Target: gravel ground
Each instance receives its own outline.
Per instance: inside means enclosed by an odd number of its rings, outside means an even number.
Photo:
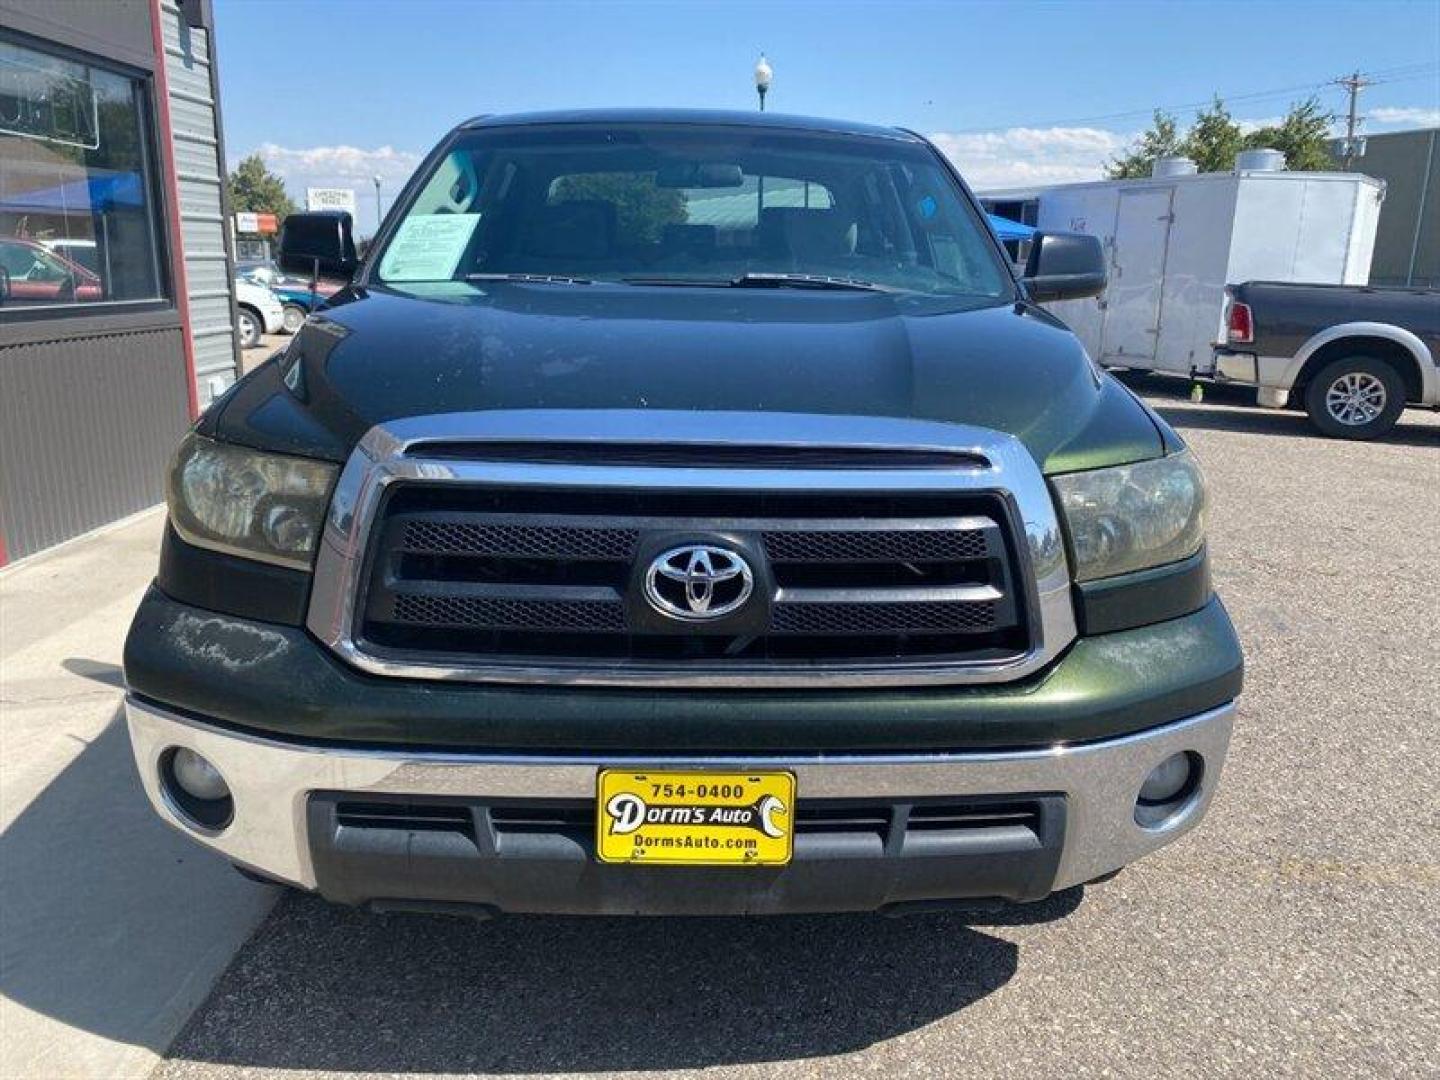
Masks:
[[[1245,642],[1250,671],[1219,801],[1200,830],[1112,881],[995,919],[934,916],[655,921],[511,918],[480,925],[438,918],[365,916],[302,897],[286,898],[238,957],[156,1074],[168,1078],[409,1074],[551,1074],[628,1071],[748,1076],[1440,1075],[1440,767],[1435,753],[1440,679],[1440,416],[1412,412],[1384,443],[1350,444],[1312,437],[1302,417],[1235,407],[1237,398],[1212,389],[1203,405],[1179,398],[1185,384],[1155,378],[1135,382],[1198,449],[1212,486],[1211,546],[1217,582]]]
[[[290,336],[282,333],[272,335],[262,335],[260,343],[252,348],[242,350],[241,365],[241,374],[247,374],[266,360],[276,351],[286,346],[290,340]]]

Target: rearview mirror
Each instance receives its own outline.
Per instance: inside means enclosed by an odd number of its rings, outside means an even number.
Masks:
[[[277,263],[285,272],[304,277],[324,277],[348,280],[354,275],[358,262],[353,236],[353,222],[350,213],[342,211],[322,211],[292,214],[285,218],[280,235]]]
[[[1022,280],[1031,299],[1037,302],[1084,298],[1099,295],[1107,285],[1107,269],[1103,249],[1098,238],[1088,234],[1035,232]]]
[[[664,189],[705,189],[742,187],[744,182],[741,166],[737,164],[714,162],[677,162],[660,166],[656,173],[656,187]]]

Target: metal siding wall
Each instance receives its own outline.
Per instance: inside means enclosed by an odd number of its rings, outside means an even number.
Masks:
[[[1424,188],[1424,197],[1420,202],[1415,236],[1412,241],[1412,261],[1406,263],[1411,269],[1410,284],[1440,287],[1440,129],[1432,129],[1417,163],[1427,178]]]
[[[1431,153],[1440,128],[1369,135],[1365,155],[1355,160],[1354,171],[1386,181],[1386,197],[1381,207],[1374,254],[1371,265],[1370,284],[1432,286],[1440,282],[1440,229],[1435,225],[1440,209],[1440,145]],[[1331,153],[1339,155],[1337,143],[1331,142]]]
[[[177,6],[164,0],[161,10],[170,109],[199,404],[202,409],[237,378],[239,356],[232,319],[230,276],[226,259],[226,241],[221,199],[222,172],[219,160],[215,104],[212,95],[210,34],[205,29],[184,27]]]
[[[163,473],[166,462],[189,422],[181,332],[178,328],[112,334],[0,348],[0,505],[5,506],[5,539],[10,559],[20,558],[156,503],[163,499]]]

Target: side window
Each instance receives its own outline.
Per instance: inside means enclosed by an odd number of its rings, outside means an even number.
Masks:
[[[449,281],[465,264],[466,253],[471,250],[483,216],[482,187],[474,155],[456,150],[443,160],[417,197],[386,250],[378,270],[381,279],[392,283]]]
[[[12,317],[36,308],[81,308],[98,303],[163,299],[160,269],[145,89],[140,81],[103,68],[47,54],[0,37],[0,316]]]

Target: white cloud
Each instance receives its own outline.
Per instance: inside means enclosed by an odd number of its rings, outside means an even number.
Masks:
[[[972,187],[979,190],[1081,181],[1102,178],[1105,164],[1123,151],[1135,136],[1097,128],[1076,127],[1027,128],[1018,127],[1000,131],[971,133],[934,133],[930,137],[935,144],[956,166]]]
[[[1440,108],[1400,107],[1377,107],[1366,111],[1367,126],[1424,127],[1440,126]]]
[[[1256,119],[1240,119],[1235,122],[1243,133],[1248,134],[1265,127],[1278,126],[1283,120],[1283,116],[1273,116]]]
[[[1106,163],[1123,154],[1139,135],[1089,127],[1017,127],[989,132],[933,133],[930,140],[953,162],[973,188],[980,191],[1102,179]],[[1440,109],[1417,107],[1376,107],[1366,112],[1365,131],[1440,126]],[[1283,116],[1236,120],[1243,132],[1281,123]],[[1332,125],[1332,134],[1343,134],[1343,120]]]
[[[362,207],[368,194],[373,198],[373,176],[380,175],[387,206],[423,158],[422,154],[386,145],[372,149],[343,145],[294,148],[266,142],[255,149],[270,169],[284,180],[289,194],[303,205],[306,187],[348,187],[354,189]]]
[[[1123,153],[1138,134],[1091,127],[1018,127],[988,132],[936,132],[929,137],[957,166],[970,184],[978,190],[1074,182],[1101,178],[1110,159]],[[386,145],[370,149],[348,145],[295,148],[267,142],[255,148],[271,169],[283,178],[292,197],[303,203],[306,186],[352,187],[363,206],[367,195],[373,196],[372,177],[380,174],[387,205],[422,160],[423,154]],[[1417,107],[1375,107],[1366,113],[1366,130],[1440,126],[1440,109]],[[1245,132],[1279,122],[1280,117],[1237,120]]]

